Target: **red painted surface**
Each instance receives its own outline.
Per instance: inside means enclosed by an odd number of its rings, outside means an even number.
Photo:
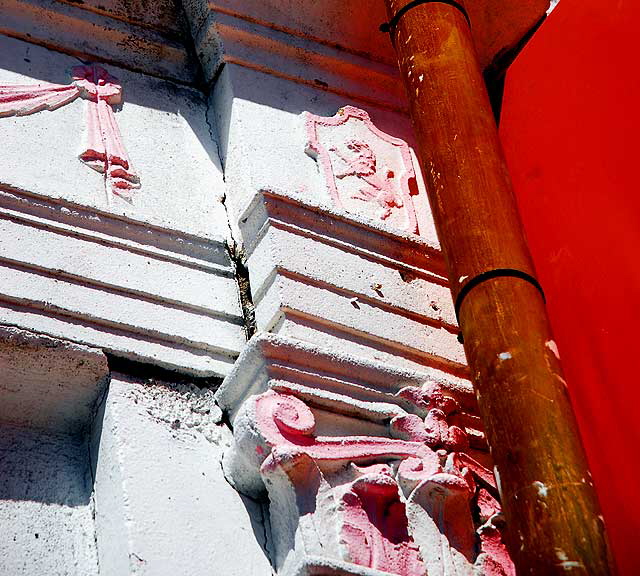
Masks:
[[[409,534],[405,503],[400,498],[399,489],[390,466],[385,464],[376,464],[360,469],[363,475],[352,483],[349,490],[342,495],[341,506],[343,510],[344,520],[341,531],[341,540],[347,548],[352,563],[403,576],[424,576],[426,569],[417,546]]]
[[[508,74],[501,125],[501,134],[529,242],[548,301],[549,312],[620,573],[628,576],[640,574],[640,496],[637,455],[640,448],[640,388],[638,380],[640,297],[640,187],[638,171],[640,164],[640,65],[638,39],[640,4],[637,0],[563,0],[515,62]]]

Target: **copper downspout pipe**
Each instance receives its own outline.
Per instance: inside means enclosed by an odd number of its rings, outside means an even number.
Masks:
[[[502,504],[507,524],[507,545],[519,575],[587,574],[593,576],[613,573],[604,526],[560,366],[559,355],[550,330],[543,297],[525,239],[485,85],[477,61],[465,6],[458,0],[386,0],[389,26],[407,93],[423,171],[427,183],[432,210],[445,258],[466,352],[501,490]]]

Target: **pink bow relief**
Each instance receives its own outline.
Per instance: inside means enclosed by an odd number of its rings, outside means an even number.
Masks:
[[[69,85],[45,83],[34,85],[0,85],[0,117],[29,115],[44,110],[54,110],[81,97],[87,101],[86,116],[86,140],[79,159],[93,169],[104,174],[107,190],[131,203],[131,190],[140,188],[140,179],[133,169],[123,143],[112,106],[122,103],[122,88],[116,79],[100,66],[94,64],[73,67],[72,71],[73,83]]]

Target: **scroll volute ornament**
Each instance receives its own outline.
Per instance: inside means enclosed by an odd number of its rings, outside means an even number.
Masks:
[[[500,508],[495,496],[497,491],[490,472],[461,450],[469,444],[464,430],[448,424],[447,415],[458,408],[452,398],[440,393],[434,386],[434,396],[418,388],[405,388],[396,396],[414,407],[414,414],[400,409],[389,425],[390,436],[316,436],[314,413],[302,400],[292,395],[271,390],[247,399],[234,420],[235,445],[225,459],[225,472],[232,483],[240,490],[255,496],[266,488],[270,503],[272,533],[275,543],[278,574],[299,574],[291,568],[294,557],[314,551],[329,561],[345,562],[400,576],[431,574],[474,576],[478,574],[512,576],[514,571],[497,526]]]

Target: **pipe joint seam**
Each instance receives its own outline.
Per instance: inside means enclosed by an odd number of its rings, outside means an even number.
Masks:
[[[462,288],[457,296],[455,303],[455,310],[456,318],[459,324],[459,314],[461,306],[465,298],[473,288],[483,283],[492,279],[504,277],[517,278],[527,281],[535,287],[541,295],[544,302],[546,303],[546,299],[543,288],[537,279],[533,276],[523,271],[517,269],[503,268],[499,268],[486,271],[470,279]]]
[[[402,16],[412,9],[424,4],[434,3],[445,4],[453,7],[462,13],[468,24],[471,28],[471,20],[463,4],[455,0],[413,0],[398,10],[396,14],[392,17],[390,21],[385,23],[381,24],[379,28],[381,32],[387,32],[392,33],[395,29]]]

